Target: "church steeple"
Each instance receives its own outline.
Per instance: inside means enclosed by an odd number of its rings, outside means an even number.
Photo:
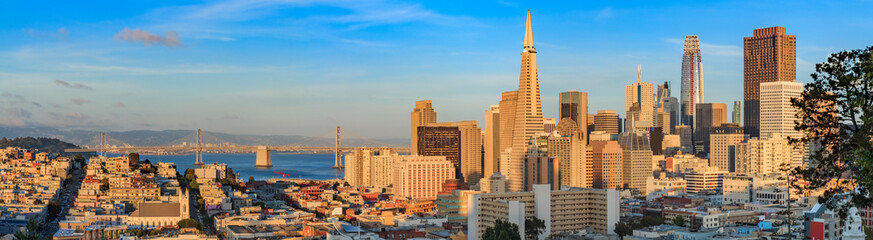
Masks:
[[[532,29],[530,10],[528,10],[527,13],[526,27],[525,34],[523,49],[528,50],[535,51],[534,44]]]

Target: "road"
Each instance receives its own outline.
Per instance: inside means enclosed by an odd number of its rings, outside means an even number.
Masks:
[[[78,195],[78,191],[82,183],[85,173],[83,168],[77,168],[71,170],[70,174],[73,176],[61,190],[60,196],[57,200],[58,203],[62,208],[61,212],[56,215],[46,217],[46,222],[40,223],[41,234],[44,236],[53,236],[55,232],[59,229],[59,221],[64,219],[64,218],[68,213],[70,208],[73,206]]]

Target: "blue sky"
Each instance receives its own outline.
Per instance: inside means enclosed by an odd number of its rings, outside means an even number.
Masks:
[[[0,124],[19,126],[50,126],[68,129],[117,130],[152,129],[201,129],[231,133],[319,135],[330,132],[336,124],[366,137],[408,137],[409,113],[418,99],[432,99],[440,121],[483,120],[483,111],[500,100],[500,93],[517,88],[526,9],[532,12],[544,116],[553,118],[557,113],[557,96],[560,91],[577,90],[589,92],[589,113],[604,109],[624,110],[624,86],[635,80],[637,65],[642,64],[644,81],[652,83],[673,82],[673,96],[678,97],[682,42],[685,35],[699,35],[702,43],[706,101],[726,103],[742,99],[742,40],[758,27],[783,26],[798,39],[798,82],[808,82],[815,63],[824,61],[829,53],[868,46],[873,38],[873,1],[690,1],[663,3],[659,1],[620,2],[604,1],[430,1],[420,2],[369,0],[359,1],[280,0],[266,1],[13,1],[0,1]]]

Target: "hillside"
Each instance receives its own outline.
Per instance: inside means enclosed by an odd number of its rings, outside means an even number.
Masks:
[[[58,139],[41,137],[37,138],[31,137],[18,137],[10,139],[3,137],[0,140],[0,148],[13,147],[28,149],[36,149],[40,152],[46,152],[58,154],[62,154],[64,149],[73,148],[80,148],[73,144],[62,141]]]

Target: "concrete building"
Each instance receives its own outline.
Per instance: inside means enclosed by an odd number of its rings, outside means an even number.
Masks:
[[[778,179],[785,176],[780,174],[769,174],[765,175],[753,174],[729,173],[723,177],[723,188],[722,192],[724,199],[724,204],[746,204],[758,202],[774,202],[774,200],[787,200],[788,198],[786,189],[788,188],[787,181]],[[776,189],[780,189],[779,193],[774,193]]]
[[[551,190],[549,185],[533,185],[533,191],[523,192],[480,194],[474,195],[468,216],[468,240],[481,239],[481,236],[488,227],[492,227],[497,220],[504,220],[518,225],[520,230],[519,234],[523,239],[524,219],[531,217],[536,217],[544,221],[546,226],[544,232],[537,239],[544,239],[550,235],[558,233],[573,233],[590,226],[596,233],[605,234],[613,232],[615,223],[619,221],[619,207],[620,201],[617,190],[611,189],[594,189],[566,187],[559,190]]]
[[[803,135],[798,131],[794,130],[795,122],[802,120],[795,115],[800,111],[791,105],[791,98],[800,98],[803,91],[803,84],[795,82],[779,81],[772,82],[760,83],[760,115],[759,119],[760,125],[760,136],[769,136],[773,133],[777,133],[782,134],[783,138],[788,137],[796,139],[800,139]],[[794,162],[799,165],[803,162],[806,155],[806,148],[798,146],[794,152]]]
[[[773,133],[769,138],[759,139],[754,137],[742,143],[736,144],[736,172],[740,173],[755,174],[783,173],[782,168],[788,167],[792,168],[800,165],[800,162],[795,162],[795,150],[781,134],[777,133]]]
[[[469,202],[470,202],[475,194],[482,194],[482,191],[466,190],[455,190],[447,195],[439,195],[434,203],[437,208],[437,217],[447,218],[450,224],[466,224],[467,222]]]
[[[424,126],[428,124],[436,123],[436,113],[432,105],[432,100],[422,100],[416,102],[414,110],[411,113],[411,142],[410,146],[413,153],[417,153],[418,141],[418,126]]]
[[[448,179],[454,179],[455,170],[452,164],[442,156],[428,156],[402,155],[401,160],[396,163],[394,167],[394,182],[393,193],[398,196],[416,199],[435,199],[443,183]]]
[[[536,60],[537,52],[535,49],[531,23],[530,12],[528,11],[521,63],[519,86],[516,100],[514,125],[512,129],[512,138],[509,152],[508,165],[508,169],[501,169],[501,172],[505,172],[509,181],[511,191],[519,191],[523,189],[522,175],[523,167],[523,159],[527,152],[528,140],[537,134],[541,133],[544,129]]]
[[[687,186],[686,190],[691,193],[697,193],[701,191],[710,190],[714,190],[721,189],[723,184],[723,176],[727,173],[723,171],[716,167],[703,167],[701,168],[695,168],[690,171],[685,172],[684,174]]]
[[[604,189],[613,189],[621,187],[623,184],[623,150],[617,141],[591,141],[590,145],[591,147],[592,171],[592,182],[593,188]]]
[[[394,163],[400,160],[400,156],[391,149],[386,147],[378,148],[362,148],[355,149],[352,153],[345,154],[344,179],[352,186],[361,186],[386,187],[393,184]]]
[[[543,132],[548,133],[555,131],[557,123],[557,119],[555,118],[543,118],[543,124],[544,128]]]
[[[462,175],[468,184],[472,185],[479,182],[482,177],[482,138],[481,129],[477,127],[476,121],[461,121],[456,123],[460,133],[460,170]]]
[[[696,105],[704,102],[702,60],[698,35],[690,35],[685,37],[685,42],[683,50],[681,82],[681,96],[680,94],[682,113],[682,119],[681,124],[692,126],[695,124]]]
[[[500,134],[500,114],[499,105],[491,105],[489,110],[485,111],[484,130],[483,144],[484,150],[483,167],[482,165],[483,177],[491,176],[494,172],[498,172],[499,165],[498,158],[500,150],[499,146]]]
[[[694,143],[692,138],[693,134],[693,130],[687,125],[680,125],[675,127],[676,133],[680,138],[680,150],[685,153],[694,153]]]
[[[760,83],[781,81],[790,82],[796,82],[796,35],[787,35],[785,27],[771,27],[753,30],[753,37],[744,37],[744,98],[743,121],[746,133],[753,137],[760,137]]]
[[[625,187],[631,189],[636,189],[645,195],[647,190],[646,184],[648,179],[652,176],[652,152],[650,148],[649,139],[646,132],[640,131],[631,127],[628,131],[622,133],[619,138],[619,144],[623,150],[623,158],[622,165],[623,175],[622,177]]]
[[[575,122],[581,131],[587,136],[588,116],[587,92],[571,91],[559,93],[559,100],[560,104],[559,113],[559,119],[569,118]]]
[[[482,178],[480,181],[480,190],[486,193],[499,193],[508,191],[508,182],[505,176],[504,176],[499,172],[495,172],[490,176],[486,178]]]
[[[258,146],[256,150],[256,162],[255,167],[270,167],[272,166],[271,159],[271,150],[269,149],[265,146]]]
[[[720,103],[699,103],[696,107],[695,123],[694,128],[694,135],[695,146],[704,146],[704,152],[709,152],[708,149],[710,145],[710,135],[713,131],[713,127],[717,127],[726,122],[727,116],[727,111],[726,104]]]
[[[459,178],[463,175],[459,174],[461,169],[460,163],[461,153],[461,132],[459,128],[449,121],[444,123],[436,123],[418,127],[418,145],[416,154],[422,156],[444,156],[448,161],[452,163],[457,172],[454,178]]]
[[[585,188],[591,188],[592,184],[591,174],[593,166],[592,155],[592,149],[587,146],[585,135],[581,134],[577,134],[570,137],[570,159],[569,157],[570,167],[568,173],[570,181],[561,183],[562,185]]]
[[[594,127],[595,131],[603,131],[609,134],[618,134],[621,132],[620,125],[621,121],[618,114],[613,110],[598,110],[596,115],[594,117]]]
[[[669,123],[669,131],[665,131],[671,134],[675,134],[675,126],[681,125],[681,109],[679,101],[674,97],[665,97],[660,99],[660,105],[664,114],[668,114],[670,122]]]
[[[711,146],[710,151],[710,165],[718,168],[723,171],[730,172],[736,171],[735,167],[736,153],[736,145],[746,140],[747,136],[742,132],[742,128],[736,125],[736,131],[731,131],[732,128],[716,128],[710,136],[710,142]]]
[[[635,124],[627,124],[640,127],[651,127],[654,122],[654,113],[653,88],[652,84],[642,81],[641,70],[638,69],[637,81],[626,86],[626,100],[627,122],[639,122]]]

